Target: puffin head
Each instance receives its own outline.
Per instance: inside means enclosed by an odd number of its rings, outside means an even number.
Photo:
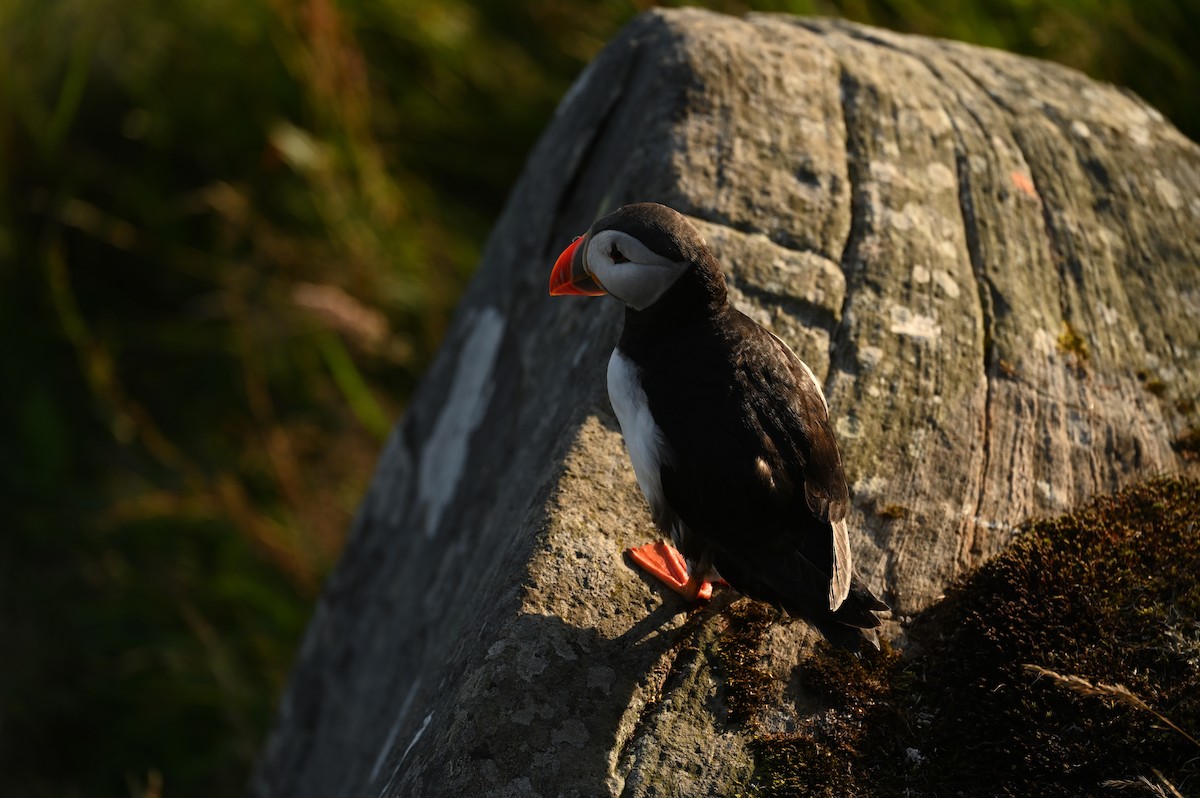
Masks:
[[[630,308],[640,311],[649,308],[679,283],[719,283],[720,300],[724,300],[724,279],[701,234],[683,215],[666,206],[654,203],[637,203],[624,206],[596,221],[584,235],[575,239],[558,257],[550,277],[549,292],[552,296],[571,295],[595,296],[610,294]]]

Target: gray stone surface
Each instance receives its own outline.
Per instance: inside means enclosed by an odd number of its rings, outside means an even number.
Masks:
[[[344,554],[318,606],[250,790],[257,796],[462,796],[727,795],[744,788],[754,769],[749,737],[726,717],[724,674],[712,655],[726,629],[727,594],[689,617],[682,604],[630,568],[621,551],[654,535],[604,393],[605,363],[621,326],[618,302],[547,297],[545,284],[555,255],[599,213],[633,200],[662,201],[694,217],[726,266],[738,305],[784,338],[823,378],[842,445],[854,504],[850,522],[858,569],[903,619],[934,603],[947,583],[1004,546],[1018,521],[1068,508],[1145,475],[1181,468],[1170,442],[1196,420],[1187,403],[1200,394],[1200,150],[1137,98],[1061,67],[954,43],[904,36],[834,21],[761,16],[738,19],[686,10],[645,14],[630,25],[579,78],[532,154],[492,237],[439,357],[386,448]],[[801,623],[772,628],[763,661],[778,682],[777,710],[761,723],[786,731],[815,710],[791,674],[813,638]],[[903,644],[901,625],[892,621],[886,633]]]

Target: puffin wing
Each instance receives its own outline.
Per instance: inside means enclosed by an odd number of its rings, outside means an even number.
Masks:
[[[728,360],[708,364],[687,378],[694,400],[670,413],[654,413],[675,455],[660,467],[664,498],[692,535],[714,552],[714,563],[724,578],[741,591],[787,605],[803,595],[803,601],[837,611],[850,591],[852,566],[846,523],[849,493],[822,391],[811,371],[782,341],[735,310],[730,319]]]
[[[809,508],[814,514],[830,524],[832,533],[832,555],[829,591],[829,609],[836,612],[850,592],[853,567],[846,520],[849,503],[849,495],[839,450],[830,423],[827,403],[821,387],[812,371],[791,349],[784,341],[768,331],[758,328],[767,334],[784,353],[794,377],[798,380],[798,394],[793,401],[793,410],[798,409],[814,422],[793,426],[789,432],[802,434],[809,443],[808,455],[802,462],[805,498]],[[820,408],[816,407],[813,395],[820,401]]]

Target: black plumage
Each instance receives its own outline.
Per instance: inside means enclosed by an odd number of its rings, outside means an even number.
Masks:
[[[593,224],[589,236],[611,229],[626,233],[666,260],[687,264],[669,287],[641,311],[627,303],[624,327],[614,357],[622,356],[636,367],[636,379],[666,447],[659,461],[662,497],[648,496],[658,525],[671,536],[692,569],[714,569],[738,592],[770,603],[812,624],[834,643],[857,652],[864,638],[875,643],[876,612],[889,609],[852,574],[842,575],[839,595],[838,568],[851,568],[845,526],[849,497],[841,459],[821,390],[805,365],[780,340],[729,304],[723,273],[698,231],[683,216],[661,205],[644,203],[625,207]]]

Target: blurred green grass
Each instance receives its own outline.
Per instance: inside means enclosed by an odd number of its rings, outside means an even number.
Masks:
[[[575,74],[643,3],[632,0],[499,2],[367,0],[10,0],[0,6],[0,519],[0,793],[13,796],[222,795],[241,791],[323,576],[333,564],[384,437],[432,355],[487,233],[534,139]],[[1140,92],[1193,138],[1200,137],[1198,4],[1100,0],[739,2],[712,0],[710,8],[836,14],[901,30],[958,38],[1061,61]]]

